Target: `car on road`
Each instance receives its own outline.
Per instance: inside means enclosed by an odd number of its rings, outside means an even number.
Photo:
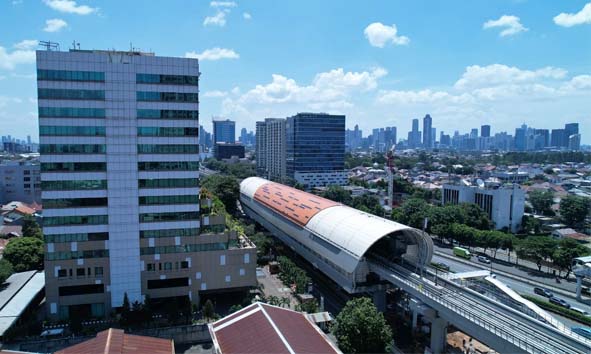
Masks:
[[[555,297],[551,297],[550,299],[549,297],[549,302],[553,304],[561,306],[566,308],[570,308],[572,306],[563,299]]]
[[[534,289],[534,293],[546,297],[550,298],[554,297],[554,295],[550,290],[543,288],[539,287],[535,287]]]
[[[464,248],[460,247],[454,247],[453,250],[453,254],[456,256],[464,258],[470,260],[472,255],[470,251]]]
[[[572,327],[571,329],[573,332],[589,339],[591,339],[591,328],[583,327]]]
[[[575,307],[571,307],[570,310],[574,311],[584,316],[589,317],[591,316],[588,311]]]
[[[478,255],[477,258],[478,261],[486,264],[490,264],[491,262],[489,258],[483,255]]]
[[[440,270],[449,271],[450,271],[450,266],[448,264],[441,262],[436,262],[438,263],[433,263],[433,266],[440,269]]]

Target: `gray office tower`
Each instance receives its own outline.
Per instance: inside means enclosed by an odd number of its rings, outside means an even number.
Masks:
[[[45,242],[45,295],[49,318],[63,320],[107,317],[117,307],[121,306],[126,294],[130,302],[141,301],[148,295],[155,301],[182,299],[199,303],[200,292],[251,286],[256,280],[253,267],[256,255],[253,248],[235,246],[236,240],[222,233],[225,229],[209,211],[212,198],[200,192],[198,131],[199,123],[198,83],[200,74],[198,59],[158,57],[151,53],[131,51],[72,50],[68,52],[37,51],[37,74],[43,210],[43,230]]]
[[[490,137],[491,126],[489,125],[482,125],[481,128],[481,137],[486,138]]]
[[[433,147],[432,144],[433,139],[432,138],[432,119],[431,117],[428,113],[423,119],[423,147],[426,149],[430,149]]]

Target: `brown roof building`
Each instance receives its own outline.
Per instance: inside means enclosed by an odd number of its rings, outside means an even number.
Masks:
[[[342,353],[332,341],[310,320],[306,314],[258,302],[247,307],[209,325],[209,329],[214,345],[215,354],[227,354],[238,353],[242,354],[255,353],[297,354],[304,353]]]
[[[153,354],[175,354],[173,339],[164,339],[135,335],[125,334],[123,330],[112,328],[98,333],[95,338],[72,346],[57,352],[54,354],[90,354],[94,353],[107,354],[144,354],[148,353]]]

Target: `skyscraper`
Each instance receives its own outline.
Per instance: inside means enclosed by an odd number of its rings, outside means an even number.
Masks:
[[[217,143],[236,143],[235,132],[235,121],[229,120],[230,119],[223,120],[219,120],[213,119],[213,147]]]
[[[572,135],[579,134],[579,124],[577,123],[567,123],[569,124],[565,124],[565,128],[564,128],[567,139],[568,138]]]
[[[432,144],[432,119],[428,113],[423,119],[423,147],[426,149],[430,149],[433,147]]]
[[[482,125],[481,128],[481,137],[486,138],[490,137],[490,133],[491,127],[490,125]]]
[[[308,188],[316,186],[337,185],[343,185],[347,183],[347,172],[344,167],[345,139],[345,115],[331,115],[323,113],[298,113],[297,115],[287,118],[286,128],[287,136],[286,141],[287,145],[286,150],[286,172],[288,176],[294,179]]]
[[[92,50],[70,50],[70,52],[37,51],[37,67],[42,193],[44,212],[43,230],[45,242],[45,293],[49,317],[55,319],[102,317],[121,305],[126,294],[130,302],[142,301],[147,294],[156,302],[178,297],[198,303],[200,291],[248,286],[256,282],[253,265],[256,256],[253,248],[229,246],[232,242],[224,232],[224,222],[208,214],[212,197],[200,197],[199,180],[198,115],[199,67],[197,59],[158,57],[150,53]],[[210,233],[206,243],[201,233]]]
[[[550,144],[551,146],[556,148],[565,147],[568,145],[568,136],[567,138],[565,129],[552,129],[551,134],[551,140]]]
[[[523,124],[520,128],[516,128],[515,133],[515,150],[520,151],[525,151],[527,147],[527,129],[528,131],[527,125]]]
[[[257,169],[257,173],[261,176],[268,179],[282,182],[286,176],[286,119],[276,118],[268,118],[263,122],[257,122],[256,149]]]
[[[419,120],[417,119],[413,119],[412,122],[412,129],[409,133],[408,139],[409,147],[414,148],[419,147],[421,144],[421,131],[419,131]]]

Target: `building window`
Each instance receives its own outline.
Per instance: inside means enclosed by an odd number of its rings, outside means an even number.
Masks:
[[[37,80],[65,81],[80,81],[101,82],[105,82],[105,76],[104,72],[80,71],[53,70],[42,69],[37,69]]]
[[[105,136],[106,132],[105,127],[91,126],[39,126],[39,135],[42,136]]]
[[[42,203],[44,208],[50,209],[55,208],[63,208],[86,207],[106,207],[108,204],[108,198],[76,198],[74,199],[43,199]]]
[[[147,271],[156,271],[156,268],[154,263],[148,263],[147,266]]]
[[[138,183],[138,188],[184,188],[199,187],[199,179],[195,178],[179,178],[177,179],[140,179]]]
[[[102,162],[60,162],[56,163],[41,163],[41,171],[44,172],[95,172],[106,171],[106,163]]]
[[[151,101],[174,102],[183,102],[198,103],[198,93],[187,93],[165,92],[154,92],[150,91],[146,92],[142,91],[138,91],[136,94],[137,101]]]
[[[198,85],[199,76],[171,75],[147,74],[137,73],[136,76],[136,83],[157,84],[184,85]]]
[[[198,128],[180,127],[137,127],[137,136],[147,136],[170,137],[180,137],[187,136],[198,137]]]
[[[77,268],[76,271],[76,276],[81,277],[85,276],[86,272],[85,273],[85,268]]]
[[[189,262],[187,261],[181,261],[180,264],[180,268],[183,269],[188,269],[189,267]]]
[[[144,109],[138,109],[136,113],[138,119],[176,119],[183,120],[187,119],[191,120],[195,120],[199,118],[199,112],[192,110],[166,110]]]
[[[107,180],[60,180],[58,181],[42,181],[41,186],[42,190],[47,191],[54,190],[52,191],[69,190],[102,190],[107,189]]]
[[[61,269],[59,270],[58,271],[58,277],[63,278],[63,277],[67,277],[67,269]]]
[[[39,152],[42,154],[102,154],[106,153],[106,145],[93,144],[43,144],[39,146]]]
[[[140,214],[140,222],[163,222],[171,221],[194,220],[199,220],[199,212],[169,212],[167,213],[148,213]]]
[[[92,215],[88,216],[68,216],[48,217],[43,218],[43,226],[76,225],[91,225],[108,224],[108,215]]]
[[[102,277],[103,275],[103,267],[95,267],[94,270],[95,276],[98,277]]]
[[[172,263],[170,262],[165,262],[164,265],[164,269],[165,271],[169,271],[172,270]]]
[[[225,265],[226,263],[226,256],[224,255],[220,255],[220,265]]]
[[[240,276],[244,276],[245,274],[245,269],[241,268],[240,268],[239,272]]]
[[[166,145],[167,144],[149,145],[141,145],[137,145],[139,154],[195,154],[199,153],[199,146],[194,144],[182,144],[176,145],[172,144]]]
[[[172,196],[145,196],[139,197],[139,205],[156,205],[179,204],[197,204],[199,201],[199,195],[174,195]]]
[[[90,90],[68,89],[56,89],[38,88],[38,99],[52,99],[75,100],[105,100],[105,90]]]
[[[147,281],[147,285],[148,289],[158,289],[163,288],[180,287],[184,287],[189,285],[188,279],[189,278],[186,277],[182,278],[160,279],[149,280]]]
[[[230,275],[226,275],[225,278],[225,282],[227,283],[231,282],[231,277]]]
[[[53,107],[39,107],[38,114],[40,118],[46,117],[67,118],[105,118],[105,109],[99,108],[75,108]]]
[[[175,161],[171,162],[138,162],[138,170],[141,171],[195,171],[199,170],[199,162],[194,162]]]
[[[249,264],[250,262],[250,255],[249,253],[245,253],[244,256],[244,262],[245,264]]]

